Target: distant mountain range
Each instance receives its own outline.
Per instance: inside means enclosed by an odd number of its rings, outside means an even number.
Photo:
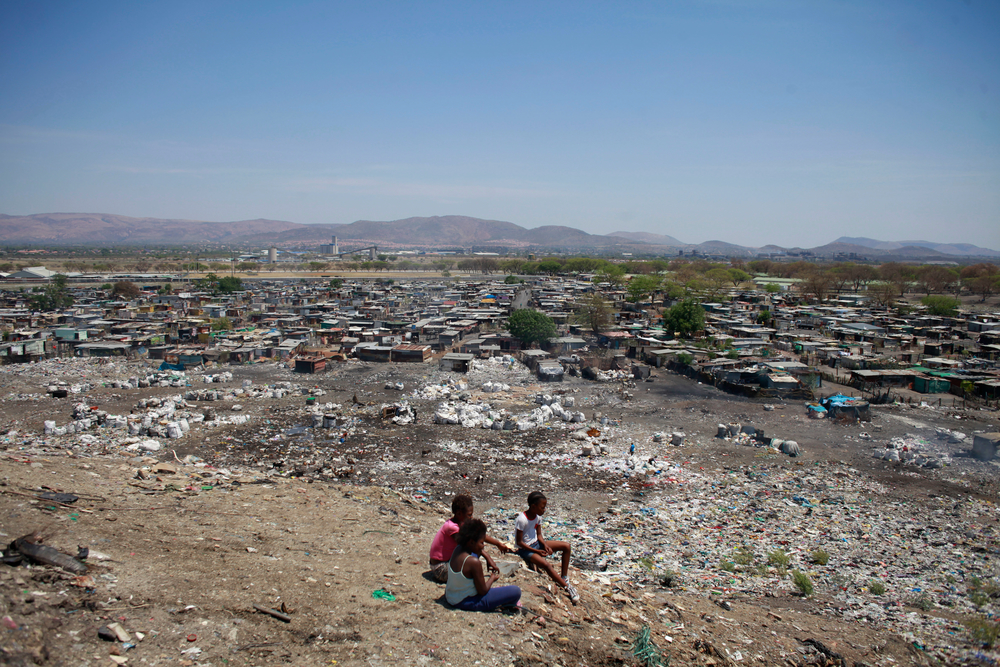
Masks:
[[[348,224],[306,224],[265,219],[231,222],[215,222],[129,217],[109,214],[53,213],[22,216],[0,215],[0,242],[6,245],[95,246],[185,245],[306,247],[329,243],[335,235],[344,249],[376,244],[389,250],[407,248],[434,248],[519,249],[632,252],[639,254],[696,254],[714,256],[739,256],[776,255],[913,260],[956,259],[964,257],[1000,257],[1000,251],[960,243],[942,244],[924,241],[887,242],[866,238],[842,237],[829,244],[809,249],[776,246],[747,247],[716,240],[688,245],[671,236],[644,232],[615,231],[607,235],[596,235],[566,226],[544,226],[528,229],[512,223],[461,216],[416,217],[393,221],[358,221]]]

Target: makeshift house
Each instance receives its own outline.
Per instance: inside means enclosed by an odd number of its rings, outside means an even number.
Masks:
[[[455,353],[447,353],[441,358],[440,365],[441,370],[465,373],[469,370],[472,362],[475,357],[471,354]]]
[[[869,403],[863,399],[838,394],[824,398],[820,400],[820,405],[826,409],[830,419],[846,419],[852,421],[871,421],[871,416]]]

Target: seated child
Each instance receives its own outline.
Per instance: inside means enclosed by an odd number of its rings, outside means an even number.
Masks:
[[[568,579],[568,570],[571,554],[570,543],[559,541],[547,541],[543,539],[540,517],[544,514],[548,501],[542,492],[536,491],[528,495],[528,509],[517,517],[515,525],[515,546],[519,555],[534,569],[542,568],[560,586],[564,587],[572,602],[576,603],[579,599],[579,595]],[[557,551],[562,551],[561,576],[556,574],[546,557]]]
[[[478,555],[482,553],[486,539],[486,525],[480,520],[471,518],[465,521],[455,537],[457,546],[448,565],[448,576],[445,593],[445,597],[449,604],[459,609],[467,611],[491,611],[499,607],[517,605],[521,595],[520,588],[514,585],[491,588],[500,576],[499,572],[493,572],[487,581],[484,577],[483,567]]]
[[[455,537],[463,523],[473,517],[474,507],[472,498],[467,495],[461,494],[455,496],[452,502],[452,511],[454,516],[441,527],[433,539],[430,551],[430,562],[432,578],[439,583],[446,583],[448,576],[448,564],[456,547]],[[487,536],[486,542],[495,546],[503,553],[507,553],[511,550],[497,539]],[[497,567],[488,554],[482,554],[490,570],[497,570]]]

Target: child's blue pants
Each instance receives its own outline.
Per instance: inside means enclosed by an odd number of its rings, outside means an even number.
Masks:
[[[469,596],[454,606],[459,609],[467,611],[479,611],[486,612],[491,611],[501,606],[515,605],[520,600],[521,592],[519,586],[511,585],[510,586],[496,587],[492,588],[484,595]]]

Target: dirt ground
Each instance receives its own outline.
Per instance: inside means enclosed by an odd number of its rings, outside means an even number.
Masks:
[[[630,646],[644,626],[671,665],[874,665],[991,664],[999,657],[966,629],[975,611],[966,601],[973,577],[992,598],[988,583],[996,570],[997,468],[967,456],[968,444],[949,444],[932,437],[940,430],[999,431],[996,412],[875,406],[872,423],[847,424],[807,419],[800,403],[752,402],[662,371],[632,387],[569,378],[562,384],[537,386],[523,371],[503,376],[511,391],[484,395],[470,373],[467,399],[526,413],[540,391],[572,396],[611,453],[585,458],[563,424],[521,432],[436,424],[430,419],[440,399],[416,399],[412,390],[456,378],[426,366],[348,363],[317,376],[299,376],[274,365],[227,367],[235,376],[222,389],[284,381],[321,389],[344,424],[333,429],[313,429],[303,394],[244,402],[247,424],[193,427],[189,434],[145,455],[125,451],[117,439],[97,429],[98,442],[81,446],[78,436],[43,437],[44,420],[66,423],[80,398],[113,414],[130,414],[142,398],[177,396],[179,388],[123,389],[99,385],[134,368],[66,367],[66,381],[97,385],[67,399],[48,398],[44,386],[59,375],[59,366],[0,371],[0,537],[4,544],[33,532],[67,555],[88,546],[88,572],[79,575],[45,564],[0,565],[0,663],[7,665],[640,665]],[[449,609],[441,586],[425,577],[430,540],[449,514],[450,496],[468,491],[493,532],[510,541],[510,526],[528,491],[544,489],[554,509],[546,517],[549,537],[564,536],[575,545],[572,578],[583,598],[576,606],[543,576],[521,569],[504,582],[523,588],[520,614],[475,614]],[[951,456],[951,465],[935,471],[872,458],[873,444],[916,434]],[[717,424],[745,423],[802,446],[798,459],[714,438]],[[761,555],[782,542],[818,585],[808,598],[798,593],[780,563],[760,563]],[[641,456],[670,461],[662,473],[642,475],[625,466],[632,444]],[[855,571],[884,572],[888,593],[881,597],[845,578]],[[405,401],[417,409],[417,424],[396,424],[380,415],[381,406]],[[830,567],[809,564],[795,537],[831,551]],[[758,561],[719,566],[718,556],[756,545]],[[130,635],[126,641],[103,641],[97,630],[114,622]],[[934,582],[930,604],[916,605],[913,582]],[[46,489],[80,497],[67,506],[37,497]],[[652,437],[661,432],[683,431],[685,444],[676,448]],[[254,604],[288,614],[288,623],[255,609]],[[976,608],[991,614],[991,598]]]

